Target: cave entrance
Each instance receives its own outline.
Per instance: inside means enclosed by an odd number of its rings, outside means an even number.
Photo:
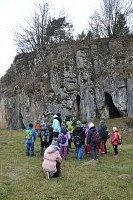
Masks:
[[[112,97],[108,92],[105,92],[105,106],[106,104],[109,110],[109,116],[110,118],[114,118],[121,117],[121,115],[119,111],[116,107],[113,102]]]
[[[23,117],[21,113],[21,111],[19,111],[19,117],[18,121],[19,119],[18,124],[19,128],[24,129],[25,129],[25,126],[23,122]]]
[[[77,94],[76,99],[77,108],[78,112],[78,116],[76,117],[80,117],[80,96],[81,95]]]

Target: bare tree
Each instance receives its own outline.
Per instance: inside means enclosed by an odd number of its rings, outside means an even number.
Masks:
[[[133,1],[131,0],[102,0],[101,10],[99,12],[95,11],[93,15],[90,18],[89,24],[91,30],[96,37],[113,37],[114,33],[113,34],[114,27],[118,21],[118,17],[122,14],[129,25],[131,28],[131,24],[129,23],[132,23],[131,18],[133,15]]]
[[[63,42],[69,41],[69,40],[73,39],[72,30],[73,32],[73,25],[70,23],[66,21],[66,17],[59,17],[58,19],[52,18],[50,16],[50,11],[49,6],[47,2],[45,2],[41,5],[40,3],[37,7],[36,5],[37,8],[34,13],[34,16],[25,21],[26,23],[26,27],[20,27],[20,31],[15,31],[14,37],[14,41],[15,41],[17,47],[18,53],[23,52],[29,52],[41,47],[45,48],[47,44]]]
[[[43,2],[42,6],[40,3],[37,7],[36,5],[36,9],[34,12],[34,16],[25,21],[26,25],[26,27],[19,26],[20,31],[15,31],[14,36],[14,40],[16,44],[18,52],[28,52],[37,49],[37,47],[39,47],[46,44],[46,32],[47,26],[50,20],[49,7],[48,3],[47,2]]]

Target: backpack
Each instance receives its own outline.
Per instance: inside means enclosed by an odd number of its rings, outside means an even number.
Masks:
[[[30,130],[26,130],[25,138],[28,140],[31,140],[32,138],[32,131]]]
[[[98,131],[95,129],[92,133],[92,142],[95,144],[99,144],[100,142],[100,137]]]
[[[74,136],[74,143],[76,147],[82,146],[81,145],[81,140],[80,136]]]
[[[63,134],[61,134],[59,138],[59,143],[61,144],[65,144],[67,140],[66,136]]]
[[[122,137],[120,133],[118,133],[118,145],[121,145],[122,143]]]

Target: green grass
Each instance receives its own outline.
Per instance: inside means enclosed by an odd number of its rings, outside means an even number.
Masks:
[[[44,175],[41,168],[41,158],[39,154],[39,138],[35,144],[36,152],[36,157],[26,157],[25,154],[24,131],[13,131],[1,130],[0,133],[0,199],[5,200],[48,200],[52,199],[59,200],[72,200],[76,199],[83,200],[131,200],[133,199],[133,131],[128,129],[126,125],[126,118],[112,119],[106,121],[110,130],[112,126],[117,126],[120,130],[122,134],[123,138],[123,144],[119,147],[120,155],[117,160],[113,156],[113,151],[109,141],[108,144],[109,154],[106,156],[100,157],[99,161],[95,164],[89,164],[88,159],[89,161],[87,154],[85,158],[82,162],[76,160],[74,154],[74,149],[72,149],[70,153],[70,157],[67,161],[63,161],[62,166],[62,176],[59,178],[47,180]],[[98,124],[99,120],[95,123]]]

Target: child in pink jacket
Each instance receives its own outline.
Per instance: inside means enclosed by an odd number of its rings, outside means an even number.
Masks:
[[[118,131],[117,127],[113,127],[113,130],[111,134],[111,143],[113,147],[114,151],[114,155],[117,156],[118,155],[118,151],[119,139],[119,135],[120,135]]]
[[[60,155],[59,150],[58,141],[54,140],[53,140],[52,144],[45,150],[43,160],[42,166],[43,170],[47,175],[48,180],[51,177],[59,177],[61,174],[61,168],[60,166],[62,159]]]

